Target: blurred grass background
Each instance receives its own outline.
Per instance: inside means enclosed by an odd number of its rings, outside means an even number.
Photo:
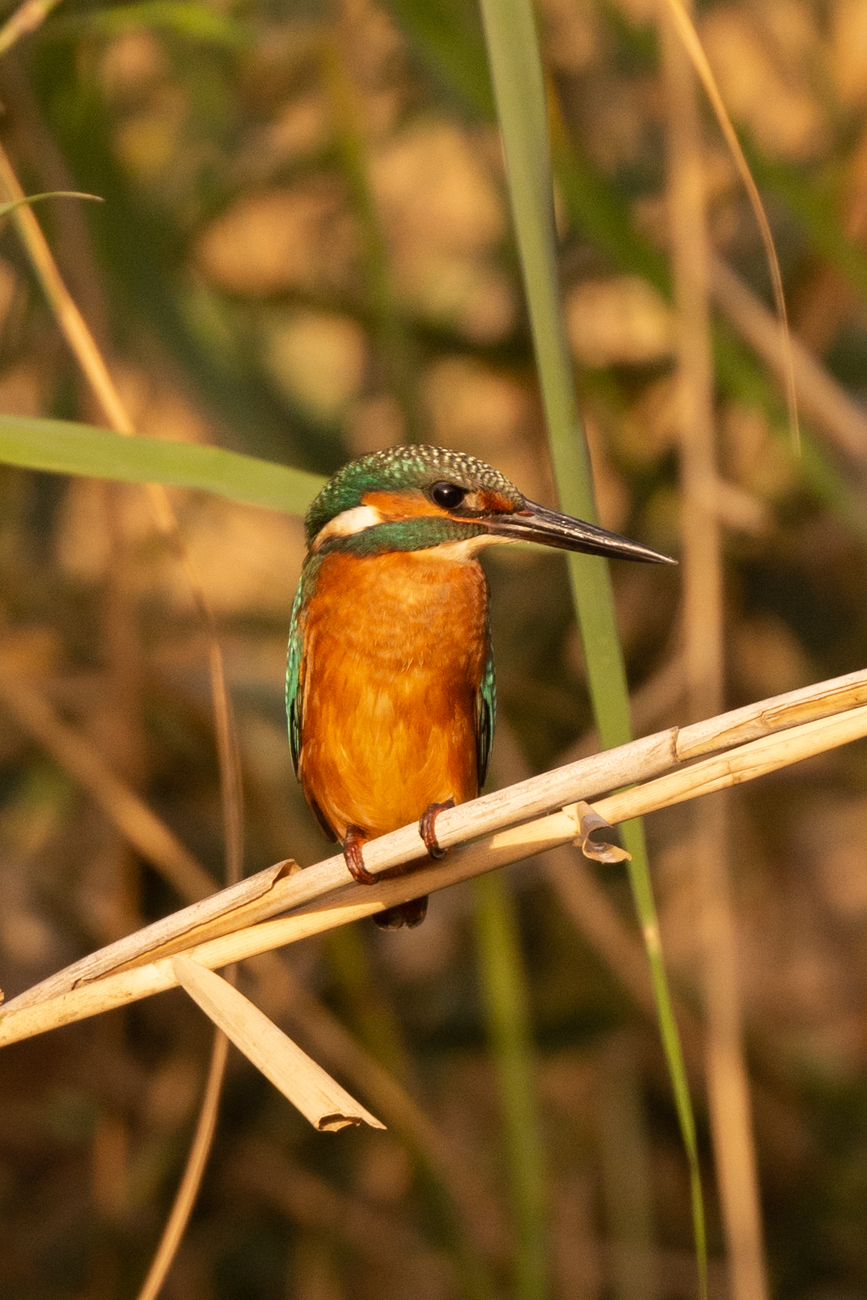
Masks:
[[[409,438],[445,443],[490,460],[536,499],[555,499],[478,12],[468,0],[310,3],[143,3],[107,9],[69,0],[0,61],[1,137],[27,192],[72,188],[104,196],[103,206],[48,201],[37,210],[66,281],[96,334],[141,433],[226,447],[327,475],[349,456]],[[389,1123],[389,1133],[316,1134],[235,1055],[202,1197],[164,1295],[194,1300],[492,1295],[634,1300],[695,1295],[688,1180],[625,878],[560,856],[509,872],[507,922],[520,941],[536,1095],[528,1152],[544,1194],[518,1187],[492,1046],[503,1036],[487,976],[496,937],[474,925],[474,889],[437,895],[422,930],[386,936],[360,926],[293,950],[284,988],[260,980],[255,999]],[[867,1031],[865,967],[867,774],[862,746],[781,773],[730,799],[726,837],[771,1291],[801,1300],[854,1300],[867,1294]],[[551,98],[562,291],[602,522],[675,554],[681,550],[675,360],[681,326],[673,301],[666,155],[673,122],[655,9],[641,0],[545,0],[538,9]],[[184,579],[139,488],[0,468],[0,673],[41,691],[219,877],[222,831],[205,644]],[[209,1029],[178,993],[0,1053],[0,1295],[11,1300],[112,1300],[136,1295],[176,1184],[206,1068]],[[854,423],[848,449],[817,407],[805,421],[803,458],[793,455],[780,387],[727,314],[714,319],[715,514],[723,531],[724,704],[734,706],[863,665],[865,636],[864,461]],[[697,26],[763,192],[781,261],[793,327],[858,411],[867,371],[867,10],[860,0],[747,0],[702,5]],[[61,766],[6,716],[0,738],[0,983],[8,995],[179,904],[163,880],[129,851]],[[248,872],[288,855],[313,863],[325,850],[292,778],[281,702],[286,626],[303,550],[300,520],[200,495],[175,494],[183,529],[221,628],[244,765]],[[489,557],[501,716],[492,780],[503,784],[579,752],[592,721],[563,557],[506,549]],[[698,1116],[710,1216],[711,1294],[729,1294],[703,1077],[700,888],[689,813],[676,808],[647,824],[654,876]],[[0,413],[101,422],[8,223],[0,233]],[[678,575],[624,564],[612,572],[639,734],[690,715]],[[700,151],[709,243],[767,307],[770,283],[756,226],[719,134],[704,113]]]

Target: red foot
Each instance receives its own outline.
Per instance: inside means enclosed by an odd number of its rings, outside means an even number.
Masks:
[[[432,803],[421,816],[419,824],[419,831],[428,853],[431,858],[439,860],[445,857],[447,850],[441,848],[437,840],[435,826],[439,813],[455,806],[454,798],[450,799],[442,803]]]
[[[366,835],[359,827],[351,825],[347,828],[343,843],[343,854],[348,870],[356,882],[367,885],[371,885],[377,882],[377,877],[366,870],[363,858],[363,846],[367,839]]]

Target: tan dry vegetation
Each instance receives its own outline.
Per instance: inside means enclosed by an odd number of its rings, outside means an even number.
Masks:
[[[246,40],[219,49],[168,24],[110,34],[61,28],[62,5],[1,74],[6,146],[28,191],[72,187],[104,195],[103,212],[43,209],[51,246],[100,339],[137,428],[153,436],[222,444],[329,474],[344,458],[413,435],[463,448],[496,464],[536,499],[554,500],[496,137],[483,109],[483,68],[468,34],[444,58],[400,12],[349,0],[326,17],[254,7],[238,17]],[[279,968],[241,987],[390,1130],[313,1138],[249,1067],[233,1056],[204,1198],[163,1291],[168,1300],[323,1300],[472,1295],[472,1257],[510,1295],[515,1237],[499,1106],[474,949],[473,894],[465,884],[435,897],[429,921],[412,935],[379,936],[367,925],[293,946],[281,1002]],[[723,525],[725,705],[734,706],[861,666],[867,632],[862,434],[865,352],[865,15],[858,0],[725,3],[702,6],[699,29],[728,107],[750,147],[777,239],[795,329],[822,369],[801,378],[806,454],[792,455],[771,348],[717,295],[727,322],[713,394],[719,480],[707,498]],[[734,797],[728,838],[739,974],[770,1274],[776,1292],[800,1300],[864,1292],[865,1026],[865,776],[863,743],[765,778]],[[6,468],[0,474],[0,677],[37,689],[88,748],[125,779],[199,865],[220,876],[223,839],[203,637],[183,578],[137,489],[51,479]],[[626,890],[616,867],[560,873],[585,891],[578,903],[555,891],[553,859],[513,876],[531,1006],[546,1169],[549,1295],[585,1299],[693,1296],[687,1182]],[[655,267],[671,253],[662,143],[669,129],[651,6],[634,0],[610,8],[548,2],[541,7],[557,128],[651,258],[649,265],[592,202],[592,187],[557,181],[564,301],[604,523],[666,549],[681,548],[673,306]],[[204,1019],[175,993],[0,1052],[0,1296],[132,1298],[156,1244],[193,1122],[209,1047]],[[138,840],[134,851],[56,754],[5,707],[0,737],[0,982],[8,996],[180,905]],[[283,645],[303,544],[298,520],[173,493],[187,544],[218,620],[239,721],[249,873],[290,855],[309,865],[326,854],[292,779],[282,720]],[[583,667],[558,557],[531,553],[491,557],[502,732],[493,766],[510,782],[509,744],[527,770],[548,768],[590,728]],[[0,412],[97,419],[10,230],[0,248]],[[668,573],[614,570],[631,682],[644,732],[686,721],[678,581]],[[666,957],[681,1004],[701,1013],[700,900],[686,815],[675,808],[648,821]],[[760,243],[729,158],[705,115],[701,158],[713,251],[749,285],[753,327],[769,301]],[[726,1294],[725,1248],[714,1199],[712,1150],[701,1138],[711,1209],[711,1295]],[[707,1122],[700,1050],[687,1050],[702,1134]]]

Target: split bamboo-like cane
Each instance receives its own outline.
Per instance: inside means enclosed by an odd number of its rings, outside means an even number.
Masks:
[[[342,858],[333,858],[288,879],[278,879],[271,892],[281,891],[283,909],[294,904],[297,909],[283,918],[238,926],[254,909],[263,908],[267,898],[236,910],[231,919],[234,931],[196,943],[194,933],[186,929],[186,955],[208,969],[216,969],[337,926],[582,837],[581,810],[573,801],[554,812],[455,849],[444,862],[426,866],[406,876],[364,887],[349,882]],[[797,694],[802,700],[782,696],[751,708],[748,718],[726,715],[687,731],[686,747],[711,744],[709,737],[740,734],[744,727],[766,729],[774,719],[792,720],[800,709],[810,717],[819,708],[837,707],[845,697],[848,708],[736,746],[723,753],[594,802],[593,811],[612,824],[753,779],[867,735],[867,674],[855,674]],[[0,1016],[0,1046],[70,1023],[177,986],[178,980],[169,955],[127,969],[71,985],[65,971],[66,989],[51,995],[42,984],[43,1000],[20,996]],[[503,820],[503,808],[524,809],[534,782],[525,782],[498,793]],[[379,871],[406,859],[397,855],[382,862],[384,842],[408,836],[408,828],[378,841],[379,853],[370,857],[370,870]],[[556,772],[537,780],[555,789],[562,777]],[[677,728],[663,734],[677,749]],[[472,804],[463,807],[470,826],[474,825]],[[518,792],[510,806],[509,792]],[[294,889],[293,904],[285,901]]]
[[[867,702],[867,669],[763,700],[683,728],[673,727],[625,745],[580,760],[443,812],[437,822],[438,840],[444,848],[452,848],[580,800],[588,801],[619,787],[650,780],[701,757],[779,733],[812,720],[830,717]],[[299,872],[297,864],[289,859],[165,918],[78,961],[11,1000],[4,1009],[6,1015],[73,990],[131,964],[170,955],[251,924],[304,905],[351,882],[342,856],[337,855]],[[365,865],[373,875],[393,866],[427,857],[416,826],[407,827],[365,845]],[[608,814],[609,823],[622,819]]]

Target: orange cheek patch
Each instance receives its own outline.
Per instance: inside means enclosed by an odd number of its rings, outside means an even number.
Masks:
[[[414,517],[435,516],[442,513],[420,491],[400,492],[384,492],[372,491],[363,496],[362,503],[378,511],[385,520],[401,520]]]
[[[365,494],[362,499],[363,505],[373,507],[387,520],[400,520],[413,517],[451,516],[451,512],[435,505],[420,491],[396,492],[372,491]],[[514,503],[504,495],[493,490],[479,489],[467,496],[467,505],[486,514],[512,513],[515,508]]]
[[[402,492],[370,491],[363,496],[362,505],[371,507],[381,514],[384,521],[395,521],[418,517],[455,517],[453,513],[434,504],[419,490]],[[466,505],[484,514],[512,513],[515,508],[514,503],[501,493],[486,489],[477,489],[466,498]]]
[[[494,491],[482,489],[475,494],[479,500],[479,508],[486,513],[494,514],[501,513],[512,513],[515,509],[514,503],[501,494]]]

